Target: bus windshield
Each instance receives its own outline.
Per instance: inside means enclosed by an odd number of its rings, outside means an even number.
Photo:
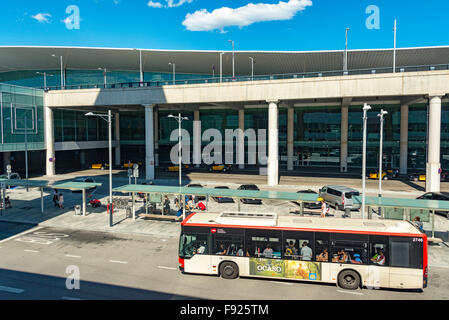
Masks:
[[[199,234],[187,233],[181,235],[179,246],[179,257],[185,259],[190,258],[196,254],[208,254],[207,241],[207,234]]]

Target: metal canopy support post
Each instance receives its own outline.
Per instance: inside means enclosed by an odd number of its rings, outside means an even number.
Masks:
[[[242,211],[241,210],[241,199],[240,198],[236,198],[237,200],[238,208],[238,212]]]
[[[208,202],[209,204],[209,195],[207,195],[206,198],[206,211],[209,211]]]
[[[303,216],[304,216],[304,203],[302,200],[300,203],[300,215]]]
[[[132,192],[132,219],[135,220],[135,192]]]
[[[183,210],[183,220],[185,220],[185,196],[183,195],[181,195]]]
[[[82,191],[82,212],[83,216],[86,216],[86,191],[84,188]]]
[[[41,194],[41,213],[44,213],[44,202],[43,191],[43,187],[40,188]]]
[[[432,210],[432,238],[436,237],[435,236],[435,212],[436,211]]]

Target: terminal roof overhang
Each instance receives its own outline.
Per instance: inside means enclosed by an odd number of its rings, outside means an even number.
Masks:
[[[172,72],[172,67],[169,62],[176,63],[176,73],[199,74],[212,74],[212,66],[215,65],[215,74],[218,75],[220,66],[220,52],[227,52],[223,57],[223,74],[232,74],[232,51],[158,50],[70,47],[0,46],[0,72],[35,70],[60,70],[60,61],[51,55],[63,56],[64,68],[72,70],[95,70],[101,67],[118,71],[139,71],[139,51],[142,52],[143,68],[145,72]],[[254,73],[260,75],[342,70],[344,50],[334,51],[310,51],[306,52],[278,51],[235,51],[236,74],[251,74],[251,63],[249,57],[255,58]],[[406,66],[449,64],[449,46],[434,47],[398,48],[396,63],[397,67]],[[393,49],[369,49],[365,50],[348,50],[348,61],[349,69],[366,69],[392,67],[393,61]]]

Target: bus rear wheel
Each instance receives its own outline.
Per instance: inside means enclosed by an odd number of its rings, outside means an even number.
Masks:
[[[237,278],[239,274],[239,270],[238,267],[235,263],[231,262],[223,262],[220,266],[220,274],[222,278],[227,279],[233,279]]]
[[[360,277],[355,271],[349,270],[345,270],[340,273],[338,277],[338,285],[344,289],[351,290],[355,290],[359,288],[360,286],[360,281],[361,283]]]

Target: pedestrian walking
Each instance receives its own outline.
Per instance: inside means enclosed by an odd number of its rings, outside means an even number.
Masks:
[[[59,208],[64,209],[64,199],[62,193],[60,193],[59,196]]]
[[[53,202],[55,207],[58,207],[59,206],[59,202],[58,191],[57,189],[54,189],[53,198]]]

